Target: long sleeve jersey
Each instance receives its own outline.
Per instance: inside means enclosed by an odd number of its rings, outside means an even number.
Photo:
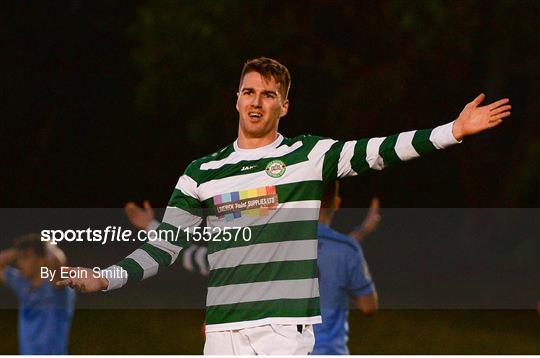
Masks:
[[[317,223],[321,200],[326,184],[338,178],[352,176],[372,170],[380,170],[392,164],[412,159],[429,152],[458,143],[452,134],[452,122],[432,129],[409,131],[389,136],[349,141],[340,141],[309,135],[287,138],[280,135],[273,143],[256,149],[241,149],[235,142],[212,154],[192,162],[180,178],[173,192],[158,231],[172,233],[167,240],[148,242],[116,265],[127,271],[127,277],[110,279],[108,289],[116,289],[131,281],[146,279],[174,262],[183,248],[189,247],[198,227],[204,222],[211,236],[208,246],[209,280],[207,296],[206,332],[247,328],[268,324],[313,324],[321,322],[317,268]]]

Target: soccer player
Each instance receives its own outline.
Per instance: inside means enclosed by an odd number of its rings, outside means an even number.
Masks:
[[[41,277],[41,270],[43,266],[51,270],[58,270],[66,261],[64,254],[59,248],[42,241],[38,234],[28,234],[15,240],[13,247],[0,252],[0,281],[6,284],[15,294],[19,302],[18,329],[20,353],[24,355],[62,355],[67,353],[69,331],[74,309],[75,295],[74,290],[68,287],[56,287],[53,282],[58,281],[59,273],[52,281]],[[17,268],[9,266],[16,263]]]
[[[362,225],[347,236],[331,229],[330,226],[335,212],[340,208],[341,202],[339,195],[339,183],[337,182],[329,184],[322,198],[317,237],[319,241],[318,251],[319,286],[320,292],[322,323],[314,325],[315,337],[314,355],[339,355],[350,354],[347,345],[348,333],[349,298],[352,298],[364,314],[373,314],[378,308],[378,296],[360,245],[358,241],[364,240],[366,236],[375,230],[380,220],[378,198],[373,199],[368,213]]]
[[[379,206],[379,198],[373,198],[367,215],[362,224],[356,227],[348,236],[330,229],[331,222],[336,211],[340,208],[341,202],[339,195],[339,181],[329,184],[322,198],[317,237],[319,241],[317,264],[318,268],[322,323],[314,325],[315,343],[313,354],[318,355],[330,355],[350,354],[347,346],[348,334],[349,297],[353,299],[365,315],[373,314],[378,308],[378,296],[359,242],[364,241],[366,237],[376,229],[380,221]],[[148,201],[144,201],[143,208],[132,202],[125,204],[125,212],[130,222],[140,230],[155,230],[160,224],[155,218],[153,209]],[[208,247],[193,245],[181,251],[178,258],[185,269],[191,272],[196,271],[206,277],[210,269],[206,256]]]
[[[290,104],[288,96],[291,81],[288,69],[274,59],[258,58],[246,62],[241,73],[236,106],[239,116],[238,137],[235,142],[209,155],[192,162],[178,181],[158,230],[168,239],[145,243],[125,259],[106,269],[108,273],[124,269],[127,274],[120,277],[96,277],[89,273],[84,277],[62,280],[59,284],[72,286],[84,292],[118,289],[128,283],[148,278],[174,262],[182,248],[188,246],[203,218],[199,211],[206,210],[204,219],[211,233],[216,228],[222,231],[222,235],[209,242],[208,258],[211,267],[207,297],[205,354],[306,354],[312,351],[314,340],[312,324],[321,323],[317,268],[317,221],[321,198],[326,184],[340,178],[375,170],[459,143],[464,137],[495,127],[511,114],[508,98],[480,107],[484,97],[483,93],[466,105],[456,120],[432,129],[412,131],[384,137],[345,142],[309,135],[287,138],[278,133],[279,122],[287,114]],[[230,240],[231,231],[239,227],[245,240]]]

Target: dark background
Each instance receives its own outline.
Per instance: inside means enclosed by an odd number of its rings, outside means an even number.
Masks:
[[[102,2],[74,0],[53,2],[27,1],[4,1],[0,5],[1,52],[0,56],[2,169],[0,195],[2,207],[121,207],[126,201],[148,199],[157,206],[165,204],[180,174],[191,160],[210,153],[235,140],[238,120],[234,107],[239,73],[244,60],[262,55],[274,57],[286,64],[292,73],[291,108],[279,129],[286,136],[310,133],[345,140],[396,133],[400,131],[432,127],[455,119],[464,105],[484,90],[489,102],[508,96],[513,103],[512,117],[496,129],[467,140],[460,146],[372,175],[346,180],[343,186],[344,206],[365,207],[373,194],[381,195],[383,207],[538,207],[540,195],[539,83],[538,68],[540,49],[540,1],[296,1],[209,1]]]

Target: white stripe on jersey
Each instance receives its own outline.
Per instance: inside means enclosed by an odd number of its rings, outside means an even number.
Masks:
[[[238,284],[216,287],[209,287],[206,302],[207,306],[247,302],[272,300],[277,299],[295,299],[319,297],[318,278],[312,279],[284,280]]]

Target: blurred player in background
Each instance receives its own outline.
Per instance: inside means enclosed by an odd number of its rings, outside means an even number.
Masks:
[[[15,239],[13,247],[0,252],[0,281],[12,290],[17,297],[19,304],[18,326],[19,346],[20,354],[29,355],[62,355],[67,354],[69,332],[74,310],[75,298],[75,291],[68,287],[57,287],[54,283],[60,279],[59,268],[66,264],[66,258],[63,252],[59,248],[41,240],[38,234],[29,234]],[[51,270],[59,270],[52,281],[41,276],[41,267],[46,267]]]
[[[92,277],[90,268],[77,268],[77,277],[59,281],[60,285],[68,285],[84,292],[109,291],[150,277],[174,263],[182,249],[188,247],[194,231],[205,221],[206,228],[224,230],[236,227],[249,234],[250,240],[234,241],[214,240],[209,242],[209,259],[211,270],[207,294],[205,354],[310,354],[314,345],[313,324],[321,323],[319,292],[317,273],[317,222],[321,199],[326,185],[337,179],[376,170],[460,143],[463,138],[495,127],[511,114],[508,98],[480,107],[485,97],[483,93],[467,104],[455,120],[431,129],[415,130],[387,136],[347,141],[341,141],[309,135],[286,138],[278,132],[279,121],[288,113],[291,78],[288,69],[276,60],[262,57],[245,62],[241,72],[237,95],[236,108],[239,115],[237,140],[225,147],[192,162],[179,179],[171,197],[158,231],[170,239],[146,243],[116,264],[106,269],[101,277]],[[115,275],[118,270],[126,274]],[[201,215],[208,209],[209,215]]]
[[[322,324],[314,325],[315,339],[315,346],[312,354],[318,355],[335,354],[349,354],[347,346],[348,332],[349,298],[353,298],[356,304],[364,314],[373,314],[378,308],[378,296],[359,242],[363,240],[378,227],[380,219],[378,198],[373,198],[367,215],[362,224],[356,227],[348,236],[330,229],[331,222],[336,211],[340,208],[341,200],[339,196],[339,181],[328,185],[322,200],[317,236],[319,241],[317,262],[319,274],[319,284],[321,304]],[[144,201],[142,208],[133,202],[125,204],[125,212],[131,224],[141,230],[155,230],[160,224],[155,218],[154,210],[148,201]],[[204,276],[208,276],[209,268],[207,257],[207,247],[193,245],[180,252],[178,259],[186,270],[191,272],[195,271]]]
[[[318,254],[319,284],[321,307],[322,323],[314,325],[315,337],[314,355],[337,355],[350,354],[347,346],[348,336],[348,330],[349,301],[351,297],[364,314],[374,314],[378,308],[378,296],[359,242],[363,240],[376,229],[380,221],[378,198],[373,198],[367,215],[362,224],[353,230],[348,236],[331,229],[330,226],[335,213],[340,208],[341,202],[339,195],[339,181],[328,185],[322,199],[318,228]]]

